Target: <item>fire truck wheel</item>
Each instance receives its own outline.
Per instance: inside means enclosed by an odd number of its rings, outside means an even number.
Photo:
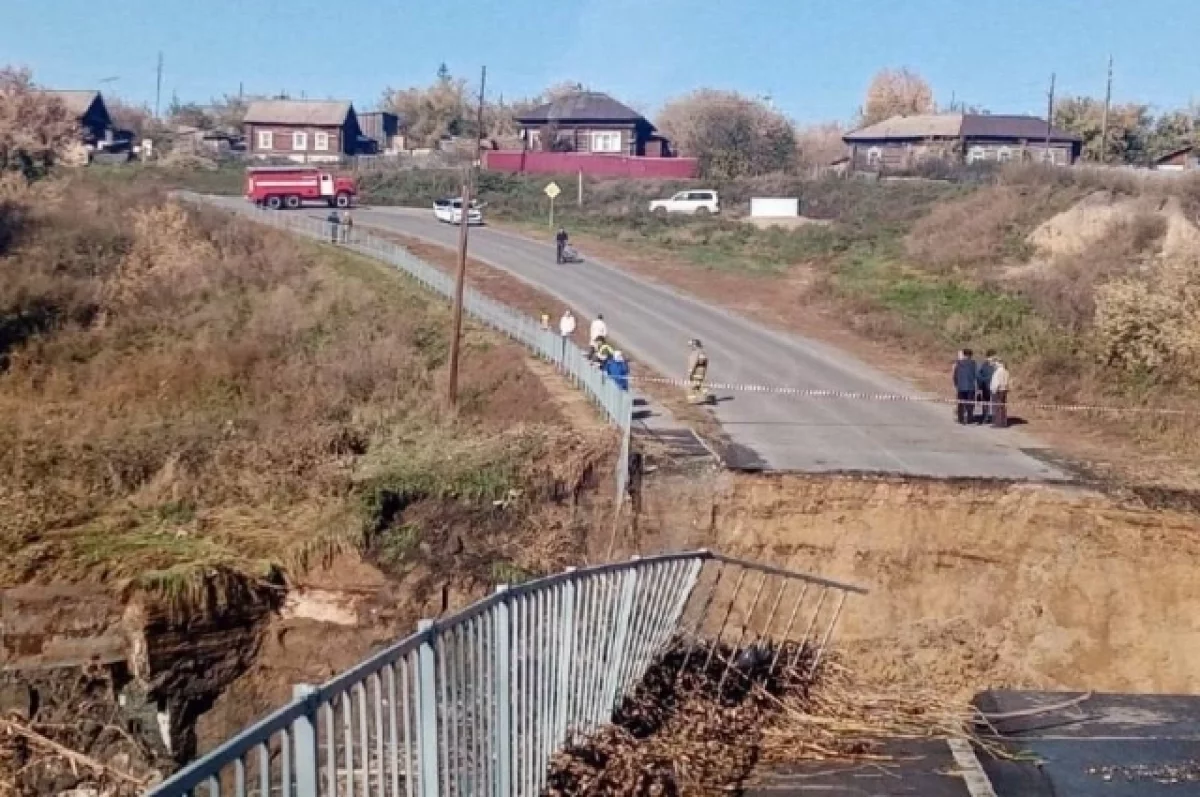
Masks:
[[[301,200],[299,196],[293,195],[286,196],[285,204],[288,209],[298,209],[301,205]]]
[[[351,203],[351,198],[349,194],[343,193],[337,194],[335,202],[338,208],[348,208]]]
[[[274,210],[279,210],[282,206],[282,199],[278,196],[268,196],[265,203],[268,208]]]

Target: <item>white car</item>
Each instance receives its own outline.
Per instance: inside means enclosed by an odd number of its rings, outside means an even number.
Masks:
[[[668,199],[650,201],[649,209],[651,213],[663,215],[670,213],[680,213],[692,215],[700,215],[715,214],[719,212],[719,201],[717,192],[712,190],[688,190],[679,192]]]
[[[462,220],[462,203],[461,198],[446,198],[434,201],[434,209],[435,217],[440,221],[453,224],[460,224]],[[478,225],[483,223],[482,206],[472,199],[467,216],[468,225]]]

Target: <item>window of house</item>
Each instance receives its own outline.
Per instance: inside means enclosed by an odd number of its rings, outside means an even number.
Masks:
[[[317,151],[328,151],[330,146],[329,134],[325,132],[316,132],[314,135],[314,149]]]
[[[973,146],[968,149],[967,158],[967,163],[972,164],[986,160],[987,156],[987,152],[985,148],[980,146]]]
[[[1012,160],[1012,150],[1008,147],[1001,147],[997,152],[997,160],[1003,164]]]
[[[302,151],[307,150],[307,133],[303,132],[292,132],[292,149]]]
[[[611,131],[609,132],[593,132],[591,135],[591,150],[594,152],[607,152],[616,153],[621,151],[621,132]]]
[[[882,161],[882,150],[878,147],[871,147],[867,153],[867,162],[868,166],[874,166],[879,165]]]
[[[260,130],[257,134],[257,148],[261,150],[268,150],[273,149],[273,131]]]
[[[1041,162],[1049,164],[1054,164],[1057,160],[1054,148],[1043,148],[1041,155]]]

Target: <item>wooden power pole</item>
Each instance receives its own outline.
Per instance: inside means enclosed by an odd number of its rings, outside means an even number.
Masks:
[[[1048,94],[1048,102],[1047,119],[1045,139],[1045,152],[1049,154],[1052,134],[1056,75],[1052,73],[1050,83]]]
[[[472,179],[475,166],[481,156],[481,142],[483,134],[483,114],[486,79],[486,65],[482,69],[477,115],[477,127],[475,133],[474,159],[468,167],[463,184],[460,205],[460,225],[457,270],[453,310],[453,323],[450,352],[448,391],[448,403],[452,409],[456,408],[458,397],[458,383],[462,322],[463,302],[464,297],[469,231],[469,213],[473,192]]]
[[[160,107],[163,69],[163,53],[159,50],[157,64],[156,91],[155,114],[155,119],[160,119]]]
[[[1107,136],[1109,124],[1111,101],[1113,73],[1113,57],[1110,55],[1108,63],[1105,101],[1104,103],[1100,141],[1100,150],[1098,160],[1102,163],[1107,162]]]

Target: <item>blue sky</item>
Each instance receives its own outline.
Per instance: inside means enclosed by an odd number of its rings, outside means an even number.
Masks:
[[[1200,98],[1200,58],[1196,48],[1200,3],[1195,0],[1144,0],[1138,4],[1107,0],[826,0],[439,0],[208,0],[198,3],[163,0],[6,0],[0,19],[0,62],[29,66],[42,84],[67,88],[99,88],[139,102],[154,103],[156,53],[164,51],[163,104],[175,92],[184,100],[202,100],[239,90],[352,99],[360,109],[374,105],[384,87],[429,83],[442,61],[455,73],[475,79],[481,64],[489,66],[488,95],[525,96],[561,79],[576,79],[652,113],[667,98],[701,86],[772,96],[778,107],[802,123],[852,117],[871,75],[880,67],[906,65],[927,76],[942,104],[953,96],[998,112],[1042,112],[1050,73],[1057,72],[1060,92],[1102,95],[1107,55],[1116,59],[1115,97],[1171,108]]]

